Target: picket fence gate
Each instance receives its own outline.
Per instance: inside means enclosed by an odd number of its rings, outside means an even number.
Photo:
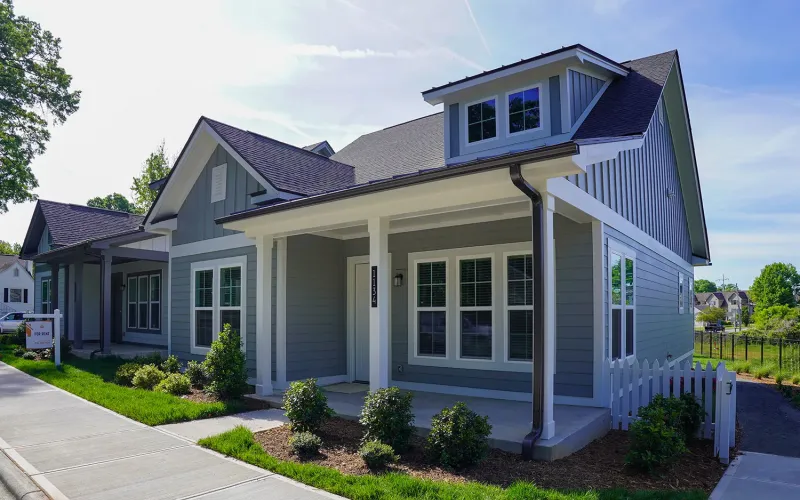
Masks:
[[[724,362],[720,362],[715,371],[709,361],[704,369],[698,361],[693,368],[689,360],[682,365],[676,362],[671,366],[666,362],[662,366],[657,359],[652,365],[645,359],[641,364],[636,360],[617,360],[609,363],[611,388],[612,429],[628,430],[629,425],[638,418],[639,408],[647,405],[658,394],[678,397],[683,393],[690,392],[698,399],[706,415],[700,429],[700,436],[707,439],[714,438],[714,451],[722,463],[729,463],[730,448],[735,445],[736,411],[736,373],[726,369]]]

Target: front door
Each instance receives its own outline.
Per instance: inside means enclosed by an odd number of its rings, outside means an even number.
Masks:
[[[355,381],[369,382],[369,340],[370,318],[370,276],[368,263],[360,263],[355,265],[355,323],[355,350],[354,354],[355,358]]]
[[[123,273],[113,273],[111,276],[111,341],[115,343],[119,343],[123,342],[122,325],[123,291],[122,292],[123,278]]]

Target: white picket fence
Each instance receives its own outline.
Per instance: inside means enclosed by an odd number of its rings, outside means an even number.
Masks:
[[[726,369],[723,362],[719,363],[715,371],[709,362],[704,369],[699,362],[693,368],[691,362],[660,365],[657,359],[651,366],[646,359],[640,364],[638,360],[617,360],[609,364],[611,388],[612,429],[628,430],[629,424],[638,418],[639,408],[645,406],[658,394],[678,397],[685,392],[692,392],[704,409],[706,415],[699,434],[706,439],[714,438],[714,451],[722,463],[728,463],[730,450],[735,444],[736,400],[736,373]]]

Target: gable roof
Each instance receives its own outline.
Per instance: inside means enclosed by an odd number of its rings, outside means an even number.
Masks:
[[[17,264],[24,269],[25,272],[30,276],[30,272],[24,261],[16,255],[6,255],[2,254],[4,255],[0,255],[0,273],[1,273]]]

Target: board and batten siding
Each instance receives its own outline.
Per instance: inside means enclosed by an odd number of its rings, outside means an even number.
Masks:
[[[616,159],[587,166],[586,173],[567,176],[568,180],[613,210],[688,262],[692,259],[687,219],[667,115],[660,104],[651,119],[643,145],[638,149],[621,152]]]
[[[42,286],[41,284],[43,280],[51,279],[52,273],[52,268],[46,264],[35,264],[35,270],[34,293],[34,313],[42,313]],[[67,275],[66,267],[62,266],[59,272],[58,308],[61,312],[65,312],[65,304],[67,304],[67,299],[65,295],[67,288],[65,284],[65,279]],[[64,331],[64,324],[62,319],[62,334]]]
[[[575,124],[605,83],[605,81],[574,70],[568,70],[570,94],[570,113],[571,125]]]
[[[173,246],[221,237],[237,233],[215,223],[215,219],[239,211],[255,207],[251,202],[249,195],[265,189],[219,144],[209,158],[178,213],[178,229],[173,232],[172,237]],[[212,175],[213,168],[226,163],[226,200],[210,203]]]
[[[642,244],[610,226],[605,226],[603,238],[604,313],[605,329],[607,336],[610,328],[608,305],[608,241],[614,240],[630,248],[636,253],[634,282],[635,286],[635,330],[636,334],[635,355],[640,362],[646,359],[651,362],[657,360],[661,363],[669,359],[673,360],[685,354],[693,349],[693,337],[694,319],[691,298],[688,293],[688,288],[684,288],[685,306],[683,315],[679,311],[679,273],[684,274],[684,279],[693,278],[693,267],[689,264],[678,265],[654,252]],[[607,340],[605,358],[609,357],[608,344]]]

